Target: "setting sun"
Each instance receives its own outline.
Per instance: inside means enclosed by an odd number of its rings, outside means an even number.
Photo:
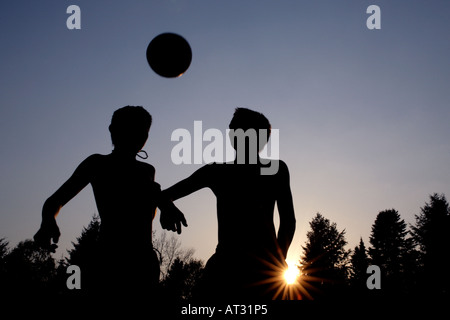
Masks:
[[[299,276],[300,275],[300,271],[298,267],[295,263],[287,261],[288,267],[284,274],[284,278],[287,284],[294,284]]]

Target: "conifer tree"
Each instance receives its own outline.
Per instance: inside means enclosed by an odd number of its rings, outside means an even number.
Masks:
[[[377,265],[381,269],[383,288],[384,292],[389,293],[396,293],[406,290],[408,285],[407,281],[409,272],[415,266],[411,266],[412,244],[411,239],[407,237],[408,233],[406,224],[395,209],[388,209],[380,212],[377,216],[371,230],[370,241],[371,247],[369,248],[370,264]]]
[[[351,256],[351,281],[352,285],[360,289],[365,289],[366,287],[367,272],[367,268],[369,264],[369,260],[365,246],[365,245],[361,237],[360,242],[358,246],[355,247]]]
[[[302,245],[303,253],[300,262],[302,266],[302,273],[304,281],[308,281],[315,287],[317,292],[316,297],[321,298],[330,298],[333,294],[342,289],[348,277],[348,264],[350,251],[345,249],[347,242],[345,238],[345,230],[338,231],[336,223],[332,223],[318,212],[310,223],[311,230],[307,233],[307,241],[304,247]]]
[[[450,288],[450,278],[448,270],[449,263],[450,241],[450,211],[448,202],[443,194],[440,195],[436,193],[430,196],[430,201],[422,208],[420,214],[415,216],[416,222],[415,226],[412,226],[412,232],[415,243],[419,248],[420,255],[420,259],[422,266],[421,283],[429,294],[438,295],[449,294]]]

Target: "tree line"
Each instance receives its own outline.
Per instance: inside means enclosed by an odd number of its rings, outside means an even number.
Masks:
[[[72,243],[73,248],[67,251],[67,256],[56,260],[49,251],[36,246],[31,238],[20,242],[12,250],[5,238],[0,238],[0,280],[1,296],[15,297],[35,299],[36,297],[51,296],[75,297],[84,295],[84,290],[69,290],[66,282],[70,275],[66,272],[69,265],[77,265],[81,271],[81,289],[85,288],[92,281],[91,276],[96,267],[95,263],[100,233],[100,219],[98,215],[94,215],[88,226],[83,228],[80,236]],[[159,257],[160,263],[160,292],[171,301],[179,301],[191,299],[195,286],[201,275],[204,265],[203,261],[194,258],[194,250],[182,248],[180,240],[174,235],[168,236],[165,231],[157,237],[153,231],[153,246]],[[120,259],[120,252],[117,257]]]
[[[442,298],[449,296],[450,276],[447,271],[449,259],[450,241],[450,209],[444,194],[433,194],[415,217],[415,223],[408,226],[395,208],[380,211],[372,225],[368,246],[361,238],[359,243],[354,249],[347,249],[346,230],[340,231],[335,223],[324,217],[321,213],[317,213],[310,223],[306,243],[302,246],[303,252],[299,259],[300,276],[295,286],[302,286],[295,298],[333,300],[345,298],[363,299],[377,297],[400,297],[421,296]],[[33,240],[24,240],[10,250],[8,240],[0,238],[0,286],[3,294],[23,297],[40,295],[82,295],[84,290],[68,290],[66,283],[68,277],[67,270],[68,265],[78,265],[82,271],[81,282],[89,282],[87,270],[94,267],[92,263],[100,229],[100,219],[95,214],[88,226],[84,228],[66,257],[55,260],[51,253],[34,245]],[[204,268],[204,262],[194,257],[194,250],[182,249],[180,240],[174,235],[169,236],[164,232],[158,236],[154,235],[153,245],[159,256],[161,270],[160,283],[160,292],[172,301],[191,300]],[[380,272],[381,289],[368,289],[367,280],[370,275],[367,271],[370,265],[378,265]]]
[[[450,286],[450,275],[448,271],[450,248],[450,212],[448,203],[444,194],[433,194],[415,217],[415,223],[408,226],[395,208],[380,211],[372,225],[368,249],[361,237],[359,244],[352,250],[346,248],[345,230],[339,231],[337,225],[318,212],[311,222],[306,243],[302,248],[303,253],[300,259],[301,281],[312,299],[366,298],[375,297],[394,298],[423,297],[427,299],[448,297]],[[377,265],[380,271],[380,289],[369,289],[367,283],[369,277],[368,270],[369,265]]]

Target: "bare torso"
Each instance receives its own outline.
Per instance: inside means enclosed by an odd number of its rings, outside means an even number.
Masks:
[[[132,159],[122,159],[112,155],[95,155],[90,158],[90,179],[101,221],[101,227],[102,235],[106,241],[113,242],[126,240],[138,244],[151,245],[152,221],[156,212],[156,198],[158,190],[154,178],[154,169],[151,165]]]

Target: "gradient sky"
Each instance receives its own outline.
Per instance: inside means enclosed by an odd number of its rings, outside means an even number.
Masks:
[[[0,1],[0,134],[2,143],[0,169],[0,237],[6,237],[12,245],[33,236],[39,227],[43,202],[69,177],[80,162],[92,153],[108,154],[112,149],[108,128],[113,111],[125,105],[142,105],[152,114],[154,121],[145,149],[149,154],[147,161],[155,166],[157,180],[164,189],[194,172],[200,165],[174,165],[171,160],[171,133],[179,127],[193,131],[194,120],[203,120],[203,128],[226,129],[236,107],[243,106],[263,112],[280,132],[280,156],[289,166],[298,228],[288,257],[298,260],[312,217],[318,212],[337,224],[339,230],[346,229],[349,248],[353,248],[361,237],[368,243],[371,226],[380,210],[396,208],[407,223],[413,223],[415,215],[434,192],[450,195],[450,1],[381,0],[303,1],[228,0],[168,1]],[[175,203],[185,213],[189,224],[180,237],[184,247],[196,249],[196,257],[206,260],[214,252],[217,241],[215,198],[211,190],[205,189]],[[152,38],[163,32],[176,32],[188,40],[194,53],[190,69],[179,79],[166,79],[155,74],[146,63],[145,51]],[[64,207],[57,218],[62,234],[56,258],[64,253],[97,211],[92,192],[90,185]],[[71,3],[81,7],[81,30],[68,30],[66,9]],[[371,3],[381,7],[381,30],[368,30],[366,9]],[[155,229],[160,230],[158,214]]]

